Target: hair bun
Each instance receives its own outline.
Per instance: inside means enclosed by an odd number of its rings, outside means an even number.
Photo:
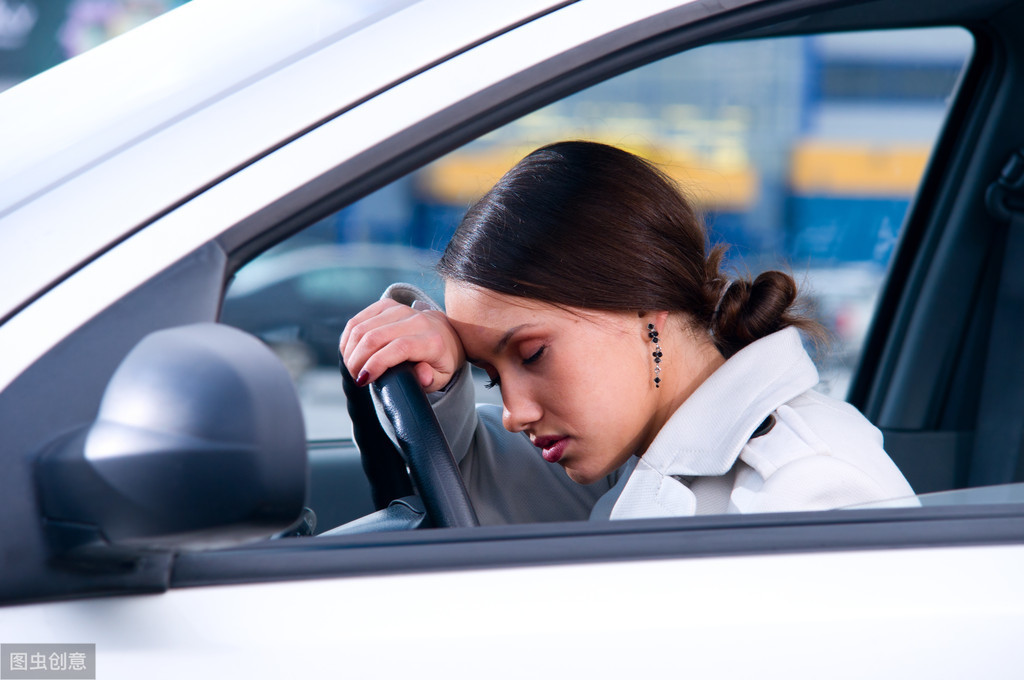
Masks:
[[[729,357],[750,343],[791,325],[803,326],[803,320],[791,312],[797,297],[797,286],[792,277],[782,272],[773,270],[761,273],[752,283],[749,279],[736,280],[726,289],[716,312],[712,325],[716,346],[725,357]]]

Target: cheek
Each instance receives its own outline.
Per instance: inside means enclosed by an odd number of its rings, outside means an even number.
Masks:
[[[653,358],[644,345],[635,341],[625,341],[610,346],[605,358],[605,376],[610,388],[613,392],[634,394],[644,392],[650,377]]]
[[[643,413],[649,398],[650,367],[645,364],[642,349],[635,343],[608,344],[605,352],[591,354],[565,377],[557,382],[557,386],[549,394],[552,409],[567,417],[571,415],[581,419],[591,431],[606,433],[609,428],[617,430],[634,428],[633,420]]]

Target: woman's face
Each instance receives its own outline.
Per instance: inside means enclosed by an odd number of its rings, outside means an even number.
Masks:
[[[547,303],[506,295],[466,284],[447,283],[445,295],[448,318],[462,340],[468,359],[500,384],[503,403],[503,425],[511,432],[525,432],[546,460],[562,465],[574,481],[588,485],[618,468],[634,454],[642,454],[667,417],[662,403],[668,390],[654,388],[653,348],[646,325],[655,320],[655,315],[559,308]]]

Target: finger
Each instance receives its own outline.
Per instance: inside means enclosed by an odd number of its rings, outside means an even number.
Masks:
[[[404,333],[394,337],[392,341],[380,347],[363,361],[358,375],[366,374],[363,382],[372,382],[381,376],[387,369],[405,362],[415,363],[414,371],[421,384],[428,390],[437,389],[447,383],[446,377],[450,377],[454,370],[450,360],[446,360],[443,340],[435,331],[414,335]],[[358,347],[355,353],[357,357],[366,348]]]
[[[362,310],[347,321],[344,329],[339,341],[339,348],[343,355],[350,341],[353,330],[362,324],[378,316],[386,310],[397,307],[405,307],[392,299],[384,299],[373,303]]]
[[[420,385],[426,390],[430,388],[435,379],[434,374],[434,369],[426,362],[416,363],[413,369]]]
[[[369,315],[358,323],[348,325],[342,339],[340,349],[344,363],[355,376],[361,360],[403,332],[410,333],[419,331],[414,327],[394,325],[415,317],[418,313],[406,306],[390,301],[392,305],[382,306],[376,314]],[[363,347],[362,353],[357,352],[359,347]]]
[[[405,308],[407,313],[396,313],[388,311],[369,320],[353,331],[345,358],[345,363],[351,374],[358,379],[364,370],[370,370],[371,380],[390,367],[404,361],[424,361],[436,366],[444,362],[444,340],[426,317]],[[370,358],[387,347],[388,351],[383,356],[391,363],[375,369],[379,364],[367,365]],[[384,322],[384,317],[398,317]]]

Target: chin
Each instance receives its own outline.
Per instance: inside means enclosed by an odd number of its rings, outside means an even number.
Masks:
[[[576,483],[582,485],[589,485],[601,479],[604,475],[594,473],[590,471],[585,471],[568,467],[564,467],[565,470],[569,478]]]

